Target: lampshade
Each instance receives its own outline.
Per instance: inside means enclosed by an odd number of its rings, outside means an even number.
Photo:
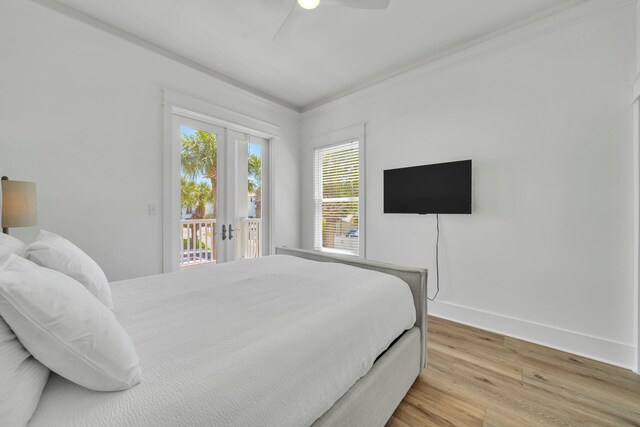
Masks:
[[[2,194],[2,215],[1,220],[2,228],[17,227],[23,227],[36,225],[37,221],[36,196],[36,185],[32,182],[16,181],[3,179],[1,182]]]

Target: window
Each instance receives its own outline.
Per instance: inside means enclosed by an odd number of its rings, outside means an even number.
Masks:
[[[363,256],[363,248],[361,242],[361,205],[361,150],[359,139],[326,147],[322,147],[315,150],[314,192],[315,206],[315,215],[314,246],[316,250],[350,255]]]

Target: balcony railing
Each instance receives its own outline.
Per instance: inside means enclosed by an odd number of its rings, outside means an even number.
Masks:
[[[198,265],[215,263],[217,255],[216,250],[217,237],[216,228],[216,219],[190,219],[180,221],[180,233],[182,241],[182,248],[180,262],[182,268]],[[262,256],[262,248],[263,244],[262,231],[262,219],[248,218],[242,218],[240,221],[240,229],[237,235],[239,245],[237,254],[242,258],[256,258]]]
[[[262,256],[262,219],[256,218],[243,218],[241,221],[241,231],[242,233],[241,238],[242,246],[241,251],[243,258],[256,258]]]
[[[181,267],[203,264],[214,263],[216,259],[216,219],[190,219],[190,220],[180,220],[182,248],[180,263]]]

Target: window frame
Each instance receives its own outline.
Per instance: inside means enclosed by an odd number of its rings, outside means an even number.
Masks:
[[[312,170],[313,194],[313,250],[320,252],[338,254],[357,257],[365,260],[366,254],[366,180],[365,157],[366,149],[366,124],[363,124],[338,131],[332,132],[316,139],[315,144],[313,144],[313,160],[314,166]],[[358,254],[345,253],[344,251],[327,248],[322,248],[322,241],[318,242],[317,236],[321,236],[321,230],[318,234],[318,227],[321,227],[322,221],[322,214],[318,215],[317,203],[322,200],[322,191],[320,191],[320,199],[317,197],[319,188],[317,186],[318,181],[321,185],[321,177],[317,176],[320,172],[317,168],[316,156],[321,151],[348,144],[358,142],[359,157],[358,208]]]

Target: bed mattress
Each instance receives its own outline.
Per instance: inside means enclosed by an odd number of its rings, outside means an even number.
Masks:
[[[394,340],[415,323],[415,310],[409,286],[397,277],[341,264],[317,262],[281,255],[111,283],[115,315],[132,338],[141,361],[142,379],[140,384],[126,391],[109,393],[89,391],[56,375],[51,375],[30,426],[172,426],[197,425],[220,426],[308,426],[332,406],[356,381],[367,373],[376,359]]]

